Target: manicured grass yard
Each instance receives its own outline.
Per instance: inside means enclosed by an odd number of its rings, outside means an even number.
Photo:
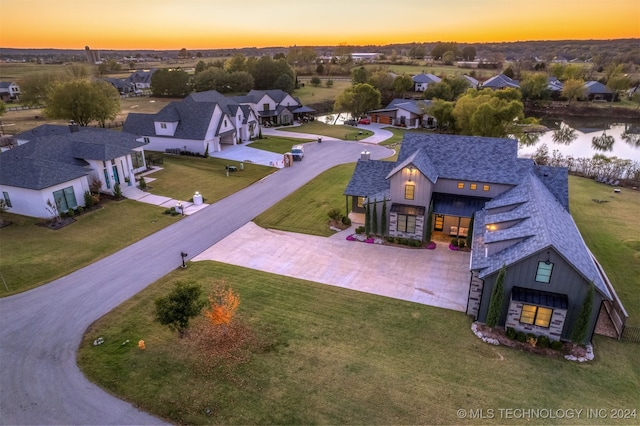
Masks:
[[[532,423],[525,420],[500,420],[498,409],[530,408],[574,409],[603,408],[639,408],[640,380],[636,344],[627,344],[595,336],[596,361],[585,364],[547,358],[504,347],[496,347],[482,342],[470,332],[471,321],[465,314],[211,262],[196,262],[163,278],[94,324],[88,331],[78,352],[81,371],[108,391],[176,424],[391,424]],[[234,357],[205,363],[210,357],[197,351],[187,338],[183,339],[153,320],[153,299],[168,292],[176,281],[188,279],[201,283],[208,294],[215,280],[223,280],[240,294],[241,301],[236,319],[251,328],[259,341],[233,352]],[[473,420],[457,418],[457,409],[494,409],[495,419]],[[634,424],[638,421],[573,419],[537,420],[537,424],[613,423]],[[106,340],[100,347],[91,344],[99,336]],[[146,350],[140,351],[136,344],[144,338]]]
[[[291,194],[272,207],[256,217],[253,221],[261,227],[324,236],[330,236],[335,232],[329,229],[327,213],[334,208],[340,209],[343,213],[347,215],[345,198],[343,194],[345,187],[354,171],[355,162],[337,166],[325,172],[306,184],[299,190]],[[305,206],[305,214],[300,215],[300,206]]]
[[[267,136],[262,139],[258,139],[250,143],[250,147],[267,151],[279,153],[283,154],[291,151],[291,146],[311,141],[311,139],[291,138],[285,137]]]
[[[275,168],[249,163],[244,163],[244,170],[240,171],[240,162],[210,157],[208,158],[185,156],[178,156],[164,155],[162,170],[148,175],[148,177],[157,179],[148,185],[147,192],[183,200],[189,200],[197,190],[203,195],[205,203],[213,203],[238,191],[274,172]],[[235,165],[239,171],[226,174],[225,165]],[[158,152],[153,155],[160,155]]]
[[[330,125],[317,120],[299,126],[291,127],[282,127],[277,130],[291,132],[317,134],[344,140],[360,140],[372,135],[374,135],[372,131],[366,129],[365,125],[357,127],[342,125]]]
[[[630,317],[630,324],[640,327],[640,221],[638,217],[640,210],[640,191],[623,188],[619,194],[614,193],[613,187],[587,179],[570,176],[569,181],[571,213],[586,243],[604,268]],[[598,203],[593,200],[606,201]]]
[[[13,223],[9,226],[0,228],[0,272],[7,284],[9,290],[0,284],[0,297],[28,290],[68,274],[111,254],[175,222],[178,218],[163,214],[164,208],[128,200],[118,202],[102,200],[103,208],[76,217],[76,222],[57,230],[48,229],[37,225],[39,219],[3,213],[3,219]]]

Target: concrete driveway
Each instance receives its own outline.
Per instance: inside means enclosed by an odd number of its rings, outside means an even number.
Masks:
[[[192,261],[214,260],[221,262],[374,294],[459,311],[465,311],[469,288],[470,275],[469,268],[469,253],[450,251],[446,243],[439,243],[435,250],[402,248],[345,240],[354,229],[340,232],[329,238],[274,230],[267,230],[249,222],[222,240],[192,259]]]

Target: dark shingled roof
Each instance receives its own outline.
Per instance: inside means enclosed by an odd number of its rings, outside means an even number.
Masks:
[[[395,164],[396,163],[378,160],[358,160],[354,173],[344,193],[346,196],[360,196],[367,197],[386,192],[390,189],[390,181],[385,178]]]
[[[78,132],[71,133],[67,126],[44,125],[18,135],[20,139],[30,141],[0,154],[0,184],[38,190],[81,177],[89,173],[86,160],[105,161],[130,154],[133,149],[145,145],[136,141],[136,135],[104,129],[85,128],[81,127]]]

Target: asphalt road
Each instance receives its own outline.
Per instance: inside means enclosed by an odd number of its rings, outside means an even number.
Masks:
[[[222,239],[322,172],[335,165],[356,161],[364,149],[370,151],[372,158],[384,158],[391,154],[390,150],[381,146],[351,142],[327,141],[320,144],[308,144],[305,149],[305,159],[293,167],[280,170],[261,181],[194,214],[98,262],[39,288],[0,300],[0,424],[158,424],[162,421],[107,393],[88,381],[76,366],[76,352],[85,330],[96,320],[147,286],[181,265],[180,251],[188,253],[188,260]],[[60,262],[64,261],[64,255],[60,253]]]

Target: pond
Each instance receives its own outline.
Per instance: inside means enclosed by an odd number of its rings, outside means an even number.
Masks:
[[[545,143],[550,156],[556,150],[565,157],[570,156],[577,158],[591,158],[597,154],[640,162],[640,122],[629,121],[625,122],[621,121],[617,122],[604,119],[593,118],[555,119],[545,118],[541,120],[541,124],[549,128],[547,132],[529,135],[526,141],[519,143],[519,157],[529,157]]]

